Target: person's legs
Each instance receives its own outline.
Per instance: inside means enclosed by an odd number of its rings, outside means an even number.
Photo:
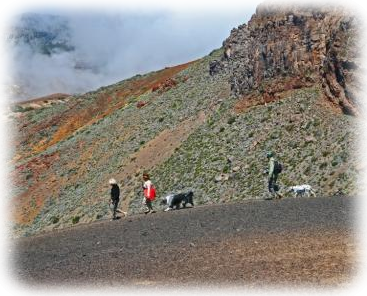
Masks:
[[[273,192],[278,199],[279,197],[279,199],[283,197],[279,192],[279,187],[277,183],[276,183],[278,178],[278,174],[274,174],[273,177],[273,183],[272,188],[273,186]]]
[[[110,207],[110,208],[112,212],[112,219],[116,219],[116,216],[118,204],[119,201],[112,201]]]
[[[115,202],[114,200],[113,215],[114,220],[116,217],[117,209],[119,201],[120,200],[116,200]]]
[[[269,196],[265,199],[273,199],[275,194],[274,187],[274,180],[273,176],[269,178],[268,182],[268,186]]]
[[[150,201],[148,198],[146,203],[149,210],[149,211],[153,210],[151,201]]]
[[[146,198],[144,200],[145,202],[144,203],[146,207],[144,212],[145,214],[150,212],[150,208],[149,205],[150,201]]]
[[[147,214],[148,213],[155,213],[155,212],[152,205],[152,201],[147,198],[146,197],[145,202],[147,207],[147,211],[143,212]]]
[[[109,208],[112,214],[112,218],[113,216],[114,208],[114,204],[112,200],[109,205]]]
[[[152,201],[147,199],[147,205],[150,213],[155,213],[155,212],[152,205]]]

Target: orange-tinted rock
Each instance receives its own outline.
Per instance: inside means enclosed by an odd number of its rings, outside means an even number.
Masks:
[[[265,93],[262,100],[269,101],[274,93],[272,84],[281,78],[288,77],[296,80],[278,91],[288,90],[289,86],[299,88],[310,82],[323,85],[326,97],[346,113],[353,114],[358,114],[357,91],[360,87],[357,79],[359,46],[358,41],[358,30],[359,24],[357,18],[341,7],[320,7],[265,5],[259,5],[256,12],[248,23],[232,30],[230,35],[223,43],[224,48],[232,47],[230,59],[223,57],[222,62],[229,73],[232,92],[237,96],[244,97],[253,91],[260,90]],[[271,89],[263,90],[264,85]]]
[[[136,108],[141,108],[147,104],[147,102],[142,101],[138,101],[140,102],[137,102],[136,106],[138,107]]]
[[[167,90],[177,85],[177,82],[172,78],[168,78],[168,79],[153,86],[152,89],[153,92],[157,91],[161,91],[162,92]]]

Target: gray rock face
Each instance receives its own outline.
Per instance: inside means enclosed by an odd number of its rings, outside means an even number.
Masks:
[[[341,108],[347,114],[358,114],[359,108],[357,99],[360,86],[357,77],[359,53],[358,34],[358,19],[341,7],[319,7],[283,6],[260,5],[248,23],[232,30],[230,36],[222,43],[225,49],[231,48],[230,57],[225,58],[223,55],[222,63],[230,74],[230,81],[232,93],[237,96],[246,96],[249,92],[256,90],[262,94],[272,96],[276,93],[289,89],[299,88],[308,84],[320,83],[327,98]]]

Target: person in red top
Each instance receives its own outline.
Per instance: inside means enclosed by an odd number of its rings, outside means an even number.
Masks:
[[[156,194],[155,192],[155,188],[152,183],[150,179],[150,176],[146,173],[144,173],[143,176],[143,182],[142,186],[144,194],[144,197],[143,204],[147,206],[147,210],[144,212],[145,214],[150,213],[155,213],[155,210],[153,209],[152,202],[155,198]]]

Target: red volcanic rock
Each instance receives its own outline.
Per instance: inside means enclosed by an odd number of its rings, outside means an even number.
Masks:
[[[177,83],[174,79],[170,78],[169,78],[163,83],[162,87],[165,89],[173,87],[177,85]]]
[[[231,90],[234,95],[243,97],[255,90],[265,93],[264,100],[269,101],[272,96],[272,81],[276,81],[280,78],[291,78],[292,82],[290,85],[283,85],[282,91],[292,88],[299,88],[311,83],[322,85],[326,97],[346,113],[359,114],[357,99],[360,86],[357,77],[359,55],[361,51],[358,36],[359,20],[344,8],[338,7],[284,6],[265,4],[259,6],[249,22],[232,30],[230,35],[224,42],[222,46],[226,49],[230,48],[230,55],[226,54],[221,61],[230,75]],[[265,84],[270,90],[263,89]]]
[[[160,84],[156,84],[158,85],[154,85],[152,88],[152,92],[153,92],[157,91],[160,87]]]
[[[172,78],[169,78],[164,81],[153,86],[152,88],[152,92],[158,91],[162,92],[167,90],[177,85],[177,81]]]
[[[138,107],[136,108],[141,108],[147,104],[147,102],[142,101],[138,101],[140,102],[137,102],[136,106]]]

